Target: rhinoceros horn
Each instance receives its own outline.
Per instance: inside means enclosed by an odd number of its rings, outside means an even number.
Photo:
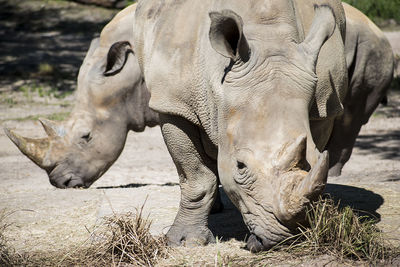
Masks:
[[[292,222],[294,217],[303,216],[306,205],[320,195],[324,189],[327,181],[327,177],[329,166],[328,154],[327,150],[322,153],[316,150],[318,157],[317,162],[306,175],[304,169],[292,172],[290,171],[285,174],[283,174],[281,187],[276,208],[277,214],[280,220],[285,221],[288,225]],[[287,148],[296,155],[295,160],[287,164],[289,160],[283,160],[284,165],[288,167],[293,167],[293,162],[297,162],[298,156],[305,152],[305,137],[299,137],[294,143],[294,145]],[[299,176],[303,172],[305,175],[302,180]],[[286,157],[283,154],[283,159]]]
[[[44,119],[39,119],[45,131],[49,137],[45,138],[36,139],[23,137],[8,128],[4,128],[4,130],[7,135],[19,149],[19,150],[36,164],[40,167],[46,170],[52,167],[51,163],[47,160],[45,160],[48,151],[50,147],[50,141],[59,135],[60,128],[54,122]]]
[[[306,158],[306,148],[307,142],[306,144],[307,138],[305,134],[304,135],[300,135],[295,141],[284,149],[283,153],[277,157],[276,163],[274,164],[278,169],[283,170],[289,170],[296,166],[300,164],[304,165],[306,164],[302,164],[302,160]],[[303,167],[306,168],[306,166]]]
[[[59,135],[60,127],[54,122],[47,119],[41,118],[39,118],[39,121],[42,125],[45,131],[50,138],[53,138]]]
[[[328,151],[325,151],[319,154],[317,163],[303,180],[298,187],[296,193],[301,196],[305,197],[310,200],[314,199],[321,194],[324,189],[327,182],[327,177],[329,166]]]

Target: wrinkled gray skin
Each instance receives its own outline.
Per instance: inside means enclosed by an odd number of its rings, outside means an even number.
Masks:
[[[381,100],[386,94],[393,76],[394,60],[392,48],[383,33],[363,14],[358,10],[344,2],[343,4],[346,16],[346,36],[345,49],[347,66],[349,71],[349,91],[344,101],[344,114],[336,119],[332,135],[328,145],[330,164],[329,176],[339,176],[344,165],[350,158],[354,144],[362,125],[366,124],[373,112],[379,104]]]
[[[136,5],[132,5],[119,13],[103,30],[99,39],[93,40],[79,72],[76,96],[76,104],[69,118],[61,124],[41,119],[42,124],[49,137],[41,139],[24,138],[10,130],[5,129],[6,133],[19,149],[39,166],[47,171],[51,184],[59,188],[76,187],[88,187],[95,181],[109,168],[122,152],[128,131],[143,131],[146,126],[153,126],[158,124],[158,114],[148,108],[148,103],[150,96],[143,79],[135,56],[132,51],[132,26],[133,16]]]
[[[200,1],[156,0],[139,2],[134,19],[134,49],[151,95],[150,107],[159,112],[163,137],[179,173],[181,190],[180,208],[174,222],[167,235],[170,244],[204,244],[215,240],[207,225],[208,214],[216,197],[218,177],[227,194],[240,211],[251,233],[247,245],[250,250],[257,251],[269,248],[291,235],[297,224],[303,220],[306,206],[322,192],[326,183],[329,161],[327,151],[323,151],[330,137],[335,118],[343,111],[342,102],[347,90],[347,73],[344,51],[344,14],[340,1],[290,1],[274,0],[224,1],[210,0]],[[314,3],[319,5],[314,13]]]
[[[345,110],[343,116],[336,119],[333,133],[328,146],[330,157],[330,175],[339,175],[344,164],[349,159],[354,142],[362,124],[365,124],[382,97],[386,92],[392,76],[392,65],[393,59],[391,47],[381,31],[364,15],[352,7],[343,3],[346,14],[346,42],[345,50],[350,79],[349,90],[344,104]],[[106,27],[101,36],[103,46],[108,46],[117,41],[127,40],[131,41],[132,35],[129,26],[136,4],[120,12]],[[83,176],[86,186],[95,181],[105,171],[104,167],[112,164],[121,149],[116,149],[117,155],[107,158],[110,162],[106,164],[101,164],[101,169],[92,171]],[[133,116],[131,124],[133,130],[141,130],[143,126],[134,121],[135,117],[142,117],[142,111],[149,113],[146,106],[136,104],[134,112],[130,112]],[[84,62],[93,61],[95,66],[100,61],[89,58],[99,45],[99,40],[94,40]],[[87,99],[89,91],[87,86],[79,86],[83,99]],[[142,98],[140,102],[147,103],[149,95],[145,92],[134,96]],[[136,91],[138,76],[134,74],[131,90]],[[70,148],[64,146],[62,153],[68,156]],[[150,125],[157,122],[156,116],[150,116]],[[91,150],[84,151],[95,159],[97,154],[89,154]],[[107,79],[103,87],[108,87],[111,80]],[[85,160],[81,164],[86,164],[92,160]],[[102,53],[107,53],[106,49],[102,49]],[[72,115],[70,119],[74,120],[76,116]],[[91,111],[98,112],[96,107]],[[124,91],[123,85],[119,90]],[[65,160],[60,157],[60,162]],[[118,27],[120,31],[114,31]],[[77,168],[83,168],[78,164]],[[55,182],[56,186],[61,184]],[[137,104],[136,100],[132,102]]]
[[[345,116],[336,118],[332,136],[328,146],[330,155],[349,155],[340,159],[340,168],[335,168],[338,158],[330,157],[333,167],[330,171],[341,168],[348,159],[356,136],[362,123],[365,123],[387,88],[392,76],[392,53],[390,47],[380,31],[363,15],[351,7],[344,4],[347,20],[345,53],[347,59],[350,79],[349,83],[350,87],[344,104],[345,110]],[[113,21],[106,27],[101,36],[102,46],[106,48],[100,51],[103,55],[94,60],[90,58],[99,45],[97,40],[92,45],[84,62],[93,61],[94,65],[104,64],[104,57],[108,52],[108,48],[116,41],[131,40],[130,28],[124,27],[128,24],[123,17],[131,18],[134,7],[130,7],[119,13]],[[133,117],[128,120],[132,130],[141,130],[144,124],[153,124],[157,122],[157,116],[145,116],[144,120],[132,120],[136,118],[142,118],[142,114],[150,114],[147,108],[148,97],[142,83],[142,89],[137,89],[138,76],[134,75],[130,88],[131,92],[144,92],[125,99],[136,103],[129,113]],[[75,161],[76,165],[70,167],[79,170],[83,169],[85,164],[90,165],[98,160],[98,154],[89,149],[84,151],[77,149],[74,143],[70,141],[57,150],[54,143],[57,138],[51,140],[52,148],[45,157],[53,159],[57,166],[62,162],[68,161],[68,157],[76,157],[80,154],[86,154],[86,160]],[[83,185],[88,186],[98,178],[114,161],[122,150],[123,142],[117,142],[117,149],[111,151],[111,155],[106,157],[102,164],[96,165],[93,171],[86,173]],[[202,155],[213,172],[217,172],[215,163],[212,162],[216,155],[213,144],[203,145],[210,142],[204,132],[200,132],[200,136],[195,126],[193,136],[203,140],[194,144],[201,147]],[[90,112],[94,112],[93,117],[98,117],[97,113],[101,112],[101,108],[90,101],[101,102],[104,93],[95,98],[87,96],[91,91],[88,86],[78,86],[83,101],[78,102],[85,107],[91,106]],[[23,145],[26,141],[36,144],[36,148],[45,147],[49,145],[45,139],[43,147],[41,141],[17,138],[15,134],[9,133],[10,138],[20,146],[25,154],[27,150]],[[209,237],[208,230],[201,225],[205,233],[190,233],[194,226],[176,235],[184,237],[182,241],[188,239],[195,239],[204,234]],[[249,240],[249,248],[253,244],[253,250],[262,249],[260,243],[264,242],[253,234]],[[79,116],[79,110],[86,110],[78,105],[68,121],[76,121]],[[41,153],[33,153],[30,149],[30,157],[40,165],[44,164],[35,157]],[[93,77],[90,71],[84,73],[81,69],[80,79],[87,82],[85,75]],[[184,212],[186,206],[191,205],[189,198],[189,203],[182,202],[180,212]],[[114,135],[119,135],[121,130],[126,137],[126,130],[123,126],[120,130],[116,129]],[[102,88],[109,88],[111,80],[106,78]],[[125,86],[120,86],[116,91],[125,92]],[[75,184],[70,182],[59,186],[72,186]],[[51,129],[48,122],[46,130],[51,134]],[[179,227],[178,216],[174,228]],[[182,200],[188,202],[187,198],[184,194]],[[365,40],[369,40],[369,45],[365,45]],[[123,97],[121,103],[127,104]],[[134,97],[141,99],[139,103]],[[127,113],[122,108],[122,114]],[[134,58],[133,53],[128,56]],[[125,136],[118,140],[125,140]],[[117,26],[120,30],[116,32]],[[75,130],[80,128],[75,126]],[[300,143],[304,141],[300,138]],[[189,190],[186,194],[191,194]]]

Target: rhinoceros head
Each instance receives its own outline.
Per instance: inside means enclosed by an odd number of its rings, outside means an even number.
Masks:
[[[244,25],[240,16],[229,10],[210,13],[211,23],[209,34],[211,45],[219,54],[231,59],[231,63],[225,72],[219,94],[218,126],[219,138],[218,167],[220,179],[225,191],[240,210],[251,233],[248,243],[249,250],[257,251],[269,248],[289,236],[304,216],[306,205],[323,191],[326,183],[328,167],[328,155],[326,151],[322,153],[317,149],[310,132],[309,113],[317,84],[316,66],[318,55],[323,44],[335,31],[335,19],[329,7],[322,6],[317,8],[311,27],[304,41],[299,43],[287,38],[287,31],[294,30],[284,23],[259,26],[259,24]]]
[[[142,131],[145,126],[143,107],[147,106],[146,101],[149,97],[136,59],[132,51],[130,41],[120,41],[110,45],[102,45],[99,39],[94,39],[79,72],[75,107],[68,119],[62,123],[58,123],[43,119],[39,119],[49,137],[40,139],[25,138],[10,130],[5,129],[8,136],[26,156],[48,173],[51,184],[59,188],[74,187],[88,187],[106,171],[119,156],[124,146],[128,130]]]

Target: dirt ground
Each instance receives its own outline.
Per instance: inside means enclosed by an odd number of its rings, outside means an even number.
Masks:
[[[19,152],[12,142],[0,130],[0,209],[10,213],[7,219],[11,224],[6,233],[12,245],[19,251],[37,251],[45,253],[56,250],[69,250],[76,245],[90,240],[90,232],[104,215],[133,211],[145,203],[144,210],[153,221],[152,230],[154,234],[166,233],[173,220],[178,208],[180,194],[177,174],[162,139],[159,128],[147,128],[143,133],[130,132],[124,151],[118,160],[107,173],[88,189],[56,189],[50,185],[46,173]],[[0,1],[0,46],[7,49],[0,49],[0,123],[15,130],[24,136],[37,137],[46,135],[35,118],[39,116],[66,116],[72,108],[74,96],[56,97],[59,92],[74,91],[74,78],[90,41],[115,12],[98,8],[89,8],[66,2],[50,1],[8,1]],[[379,219],[378,225],[389,241],[400,245],[400,91],[391,91],[388,106],[380,106],[362,130],[351,158],[340,177],[329,178],[326,191],[342,203],[367,212]],[[201,265],[214,262],[218,252],[228,255],[239,255],[253,257],[243,247],[247,232],[239,214],[224,196],[226,209],[223,213],[211,216],[210,227],[216,235],[222,238],[223,242],[203,248],[179,249],[173,260],[167,260],[159,265]],[[322,266],[333,261],[328,257],[307,262],[292,260],[277,263],[272,261],[273,265],[284,265]],[[396,51],[400,55],[400,32],[387,33]],[[52,67],[49,74],[40,73],[40,65],[44,62]]]

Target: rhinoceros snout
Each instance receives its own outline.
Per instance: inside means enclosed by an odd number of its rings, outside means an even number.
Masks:
[[[54,177],[50,176],[50,182],[53,186],[61,189],[70,188],[86,188],[89,186],[86,186],[83,182],[81,178],[72,176],[70,175],[71,176],[61,177]]]
[[[273,246],[277,243],[270,240],[256,236],[255,234],[251,234],[250,237],[249,237],[246,245],[247,249],[254,253],[261,252],[259,251],[267,250],[273,247]]]

